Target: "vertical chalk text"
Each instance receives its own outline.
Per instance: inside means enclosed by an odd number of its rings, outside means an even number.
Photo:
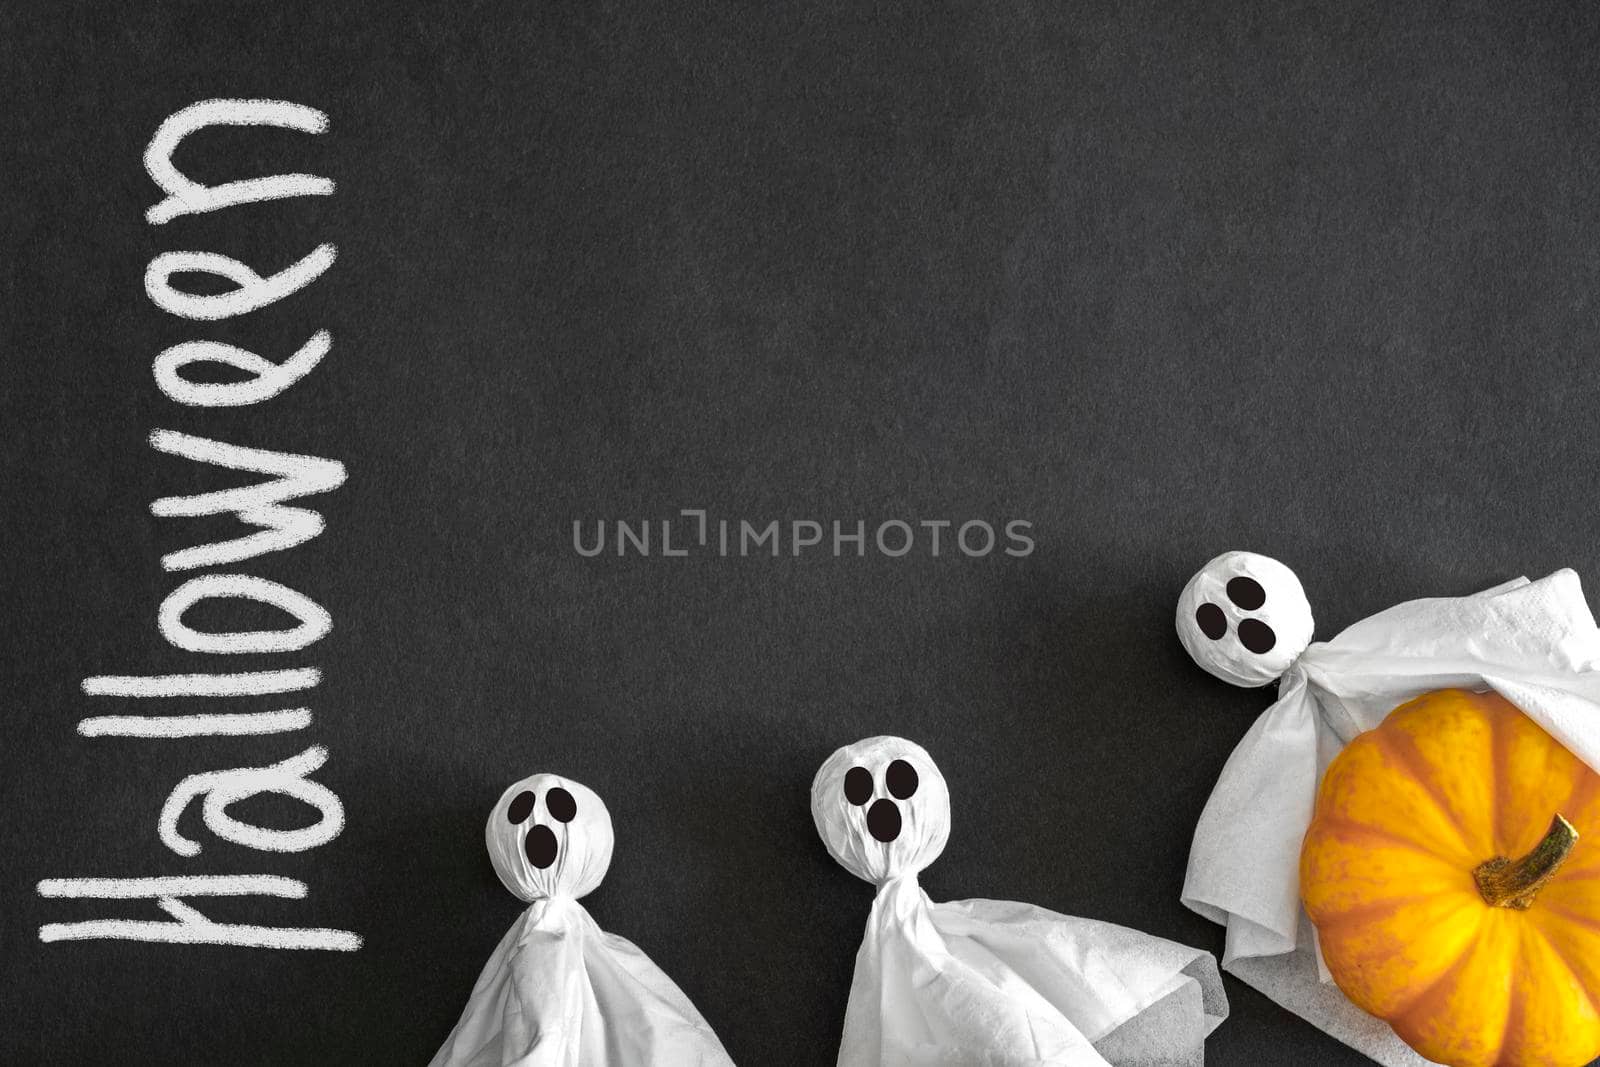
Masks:
[[[147,442],[157,452],[230,472],[241,483],[231,488],[155,499],[149,509],[161,521],[232,515],[244,532],[169,552],[158,563],[176,582],[155,610],[155,627],[170,646],[200,658],[192,674],[111,673],[84,678],[80,690],[94,703],[114,706],[78,722],[77,734],[98,744],[169,745],[200,736],[238,739],[239,766],[203,767],[168,785],[165,801],[152,803],[158,842],[179,861],[200,855],[211,838],[265,854],[309,852],[334,840],[345,826],[341,799],[315,776],[330,756],[315,740],[310,696],[323,681],[313,650],[332,630],[334,618],[308,591],[247,573],[250,560],[294,549],[324,532],[325,519],[304,501],[342,486],[346,468],[336,460],[155,427]],[[144,291],[157,311],[194,325],[197,335],[154,356],[154,383],[179,417],[185,409],[246,407],[267,403],[291,388],[312,388],[311,375],[333,348],[332,334],[316,323],[296,352],[278,358],[204,337],[202,325],[247,316],[315,283],[338,261],[335,245],[322,242],[287,264],[250,264],[209,250],[171,250],[155,256],[144,269]],[[274,873],[178,874],[50,878],[37,883],[41,898],[99,901],[110,917],[42,925],[38,934],[45,943],[104,939],[285,949],[351,951],[361,947],[361,937],[348,930],[217,921],[193,903],[206,898],[306,899],[310,890],[303,881]],[[287,173],[208,184],[189,177],[173,160],[178,147],[194,135],[194,152],[204,152],[204,130],[218,126],[273,127],[317,136],[328,132],[328,116],[303,104],[265,99],[216,99],[197,102],[165,118],[148,143],[143,162],[162,198],[144,213],[153,227],[246,204],[297,199],[335,194],[335,182],[323,176]],[[231,601],[265,606],[281,624],[255,630],[212,630],[193,624],[192,608]],[[311,824],[284,830],[250,823],[229,809],[249,798],[268,793],[287,797],[315,816]],[[285,657],[268,669],[230,670],[228,657],[244,653]],[[230,710],[229,699],[277,696],[285,706],[266,711]],[[196,809],[208,837],[181,832],[180,817]],[[201,293],[181,283],[191,273],[220,279]],[[166,918],[129,916],[138,901],[161,911]]]

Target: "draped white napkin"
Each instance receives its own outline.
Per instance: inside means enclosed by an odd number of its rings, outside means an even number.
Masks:
[[[933,903],[918,885],[917,874],[940,855],[949,834],[949,798],[945,780],[925,750],[900,738],[878,736],[838,750],[819,770],[812,788],[812,814],[829,853],[855,875],[879,885],[856,962],[838,1061],[844,1067],[888,1065],[1119,1067],[1177,1067],[1204,1063],[1204,1038],[1225,1018],[1227,1007],[1215,961],[1208,953],[1108,923],[1075,918],[1025,904],[986,900]]]
[[[1348,740],[1378,725],[1394,707],[1426,692],[1446,688],[1498,691],[1590,766],[1600,770],[1600,635],[1574,572],[1563,569],[1535,582],[1521,577],[1473,596],[1421,599],[1400,604],[1344,630],[1329,641],[1311,643],[1311,614],[1298,581],[1281,563],[1235,551],[1216,558],[1195,576],[1180,598],[1177,621],[1180,638],[1201,667],[1237,685],[1262,685],[1280,675],[1278,700],[1259,717],[1227,761],[1196,828],[1182,899],[1187,906],[1227,927],[1223,967],[1281,1004],[1387,1067],[1426,1064],[1382,1022],[1355,1008],[1329,979],[1299,902],[1299,853],[1323,771]],[[1251,651],[1265,644],[1260,627],[1242,626],[1248,619],[1267,627],[1277,639],[1264,651]],[[1214,638],[1219,618],[1227,630]]]
[[[670,1064],[686,1067],[731,1067],[731,1061],[714,1033],[682,991],[635,944],[602,931],[578,899],[599,885],[609,865],[614,845],[610,816],[597,794],[569,779],[543,773],[523,780],[506,791],[486,823],[486,841],[496,873],[509,890],[531,904],[500,942],[477,981],[460,1020],[430,1064],[434,1067],[641,1067]]]

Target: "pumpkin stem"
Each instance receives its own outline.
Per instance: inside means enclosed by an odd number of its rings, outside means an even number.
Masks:
[[[1571,852],[1579,837],[1578,832],[1562,815],[1557,813],[1543,839],[1524,856],[1515,860],[1498,857],[1488,860],[1472,871],[1481,896],[1490,906],[1526,910],[1533,902],[1539,890],[1552,878]]]

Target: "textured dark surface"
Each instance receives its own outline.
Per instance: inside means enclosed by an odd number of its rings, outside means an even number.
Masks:
[[[1228,689],[1189,665],[1170,628],[1179,587],[1210,555],[1237,546],[1280,556],[1302,575],[1324,635],[1392,602],[1570,566],[1598,582],[1596,292],[1600,292],[1599,13],[1584,4],[1250,4],[884,5],[813,2],[763,5],[451,4],[424,11],[322,4],[21,5],[0,35],[4,341],[6,730],[1,765],[0,1059],[16,1063],[412,1064],[432,1055],[517,906],[489,871],[480,824],[505,785],[536,769],[568,773],[604,795],[617,821],[617,858],[589,907],[603,926],[639,942],[696,1001],[740,1063],[830,1063],[870,892],[825,856],[806,811],[809,776],[836,745],[885,731],[925,743],[950,778],[955,832],[924,884],[934,896],[1019,899],[1220,950],[1220,931],[1178,904],[1190,831],[1220,766],[1268,695]],[[218,669],[218,658],[176,653],[155,632],[161,553],[227,527],[150,517],[150,500],[220,481],[143,445],[154,426],[343,459],[351,480],[321,502],[329,529],[313,543],[241,566],[304,590],[334,612],[336,631],[304,658],[325,670],[306,740],[84,741],[73,723],[118,709],[77,692],[88,673]],[[40,877],[261,870],[305,879],[311,899],[219,916],[355,928],[368,942],[355,956],[36,940],[40,923],[106,912],[38,900]],[[664,518],[692,506],[737,519],[1031,519],[1038,548],[1029,558],[580,559],[569,543],[573,518]],[[167,853],[154,833],[161,801],[184,774],[287,756],[315,739],[350,820],[337,842],[300,856],[264,856],[212,840],[192,862]],[[335,177],[338,195],[146,226],[142,148],[163,116],[214,95],[286,98],[329,111],[330,135],[216,133],[182,160],[215,179],[298,168]],[[291,300],[225,325],[184,325],[145,300],[141,274],[155,252],[195,247],[280,266],[325,239],[340,246],[334,270]],[[224,339],[279,357],[324,326],[336,339],[326,363],[286,395],[251,409],[181,410],[152,385],[154,354],[189,337]],[[1209,1046],[1218,1065],[1360,1063],[1360,1058],[1232,981],[1233,1016]]]

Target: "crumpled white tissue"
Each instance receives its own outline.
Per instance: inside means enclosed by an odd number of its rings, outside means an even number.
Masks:
[[[1196,828],[1182,898],[1187,906],[1227,927],[1223,967],[1281,1004],[1387,1067],[1427,1064],[1382,1022],[1353,1006],[1330,980],[1315,944],[1315,932],[1302,913],[1298,883],[1299,855],[1323,771],[1354,736],[1378,725],[1394,707],[1424,693],[1445,688],[1498,691],[1591,767],[1600,770],[1600,635],[1574,572],[1563,569],[1533,583],[1522,577],[1472,596],[1422,599],[1403,603],[1353,625],[1327,642],[1310,643],[1312,615],[1298,580],[1282,563],[1249,553],[1231,552],[1213,559],[1182,591],[1175,620],[1181,641],[1200,666],[1235,685],[1263,685],[1280,676],[1278,699],[1251,727],[1227,761]]]
[[[688,1067],[731,1067],[731,1061],[715,1034],[683,992],[635,944],[602,931],[578,899],[599,886],[611,862],[614,838],[610,814],[596,793],[566,777],[538,773],[508,788],[487,819],[485,839],[495,871],[507,889],[530,905],[501,941],[481,973],[459,1022],[431,1062],[431,1067],[589,1067],[670,1064]]]
[[[933,903],[916,878],[943,850],[951,827],[947,782],[924,748],[897,737],[874,737],[840,749],[824,763],[813,781],[811,804],[816,827],[830,854],[850,872],[879,886],[856,962],[838,1061],[842,1066],[889,1065],[1120,1067],[1173,1067],[1203,1064],[1205,1036],[1226,1016],[1226,1002],[1215,960],[1201,951],[1108,923],[1070,917],[1026,904],[986,900]]]

